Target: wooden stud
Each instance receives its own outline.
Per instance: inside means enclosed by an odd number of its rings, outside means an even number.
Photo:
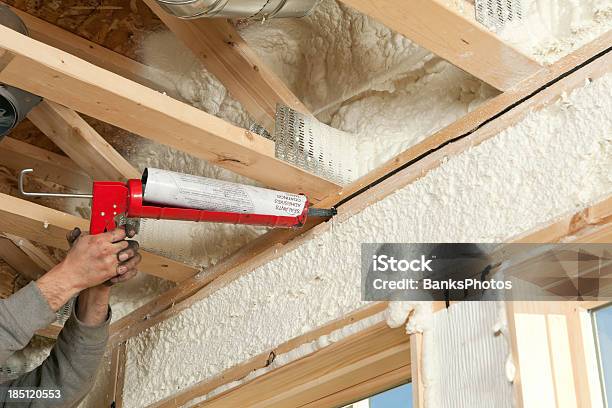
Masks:
[[[362,399],[380,392],[386,390],[405,384],[409,381],[411,373],[411,365],[409,364],[360,383],[356,384],[315,401],[302,406],[299,408],[320,408],[339,407],[348,402]]]
[[[501,90],[508,90],[523,80],[536,73],[541,67],[537,62],[505,43],[500,38],[473,19],[467,18],[439,0],[341,0],[346,4],[386,25],[390,28],[492,86]]]
[[[125,377],[126,354],[127,352],[125,343],[121,343],[112,349],[111,358],[111,364],[109,390],[108,394],[110,402],[106,405],[114,408],[123,408],[123,392]]]
[[[132,178],[140,178],[140,173],[133,167],[100,135],[77,113],[70,109],[48,100],[44,100],[28,114],[28,119],[71,158],[76,163],[96,180],[121,181]]]
[[[316,202],[341,188],[335,184],[275,158],[273,141],[235,126],[198,109],[93,65],[69,54],[22,35],[6,27],[0,26],[0,47],[15,56],[0,73],[0,81],[20,88],[49,99],[82,113],[104,121],[155,141],[181,150],[247,177],[257,180],[270,187],[285,191],[306,193],[312,201]]]
[[[0,143],[0,164],[15,171],[19,171],[28,167],[34,169],[34,177],[62,185],[72,190],[81,191],[89,191],[91,187],[92,178],[86,173],[73,161],[67,157],[45,150],[9,137],[5,137]]]
[[[247,406],[254,408],[273,407],[302,406],[333,395],[356,384],[374,379],[379,376],[410,365],[410,341],[403,328],[390,329],[384,321],[371,327],[254,379],[197,405],[201,407],[212,407]],[[355,388],[355,394],[345,396],[345,403],[351,402],[364,396]],[[407,377],[403,379],[406,383],[411,378]]]
[[[143,0],[176,36],[180,40],[192,51],[194,55],[228,90],[231,95],[247,110],[254,120],[272,132],[274,128],[274,121],[277,103],[282,103],[298,111],[308,114],[308,110],[280,79],[270,70],[266,67],[255,53],[240,36],[232,22],[226,19],[179,19],[164,11],[155,0]]]
[[[424,398],[423,369],[422,356],[423,340],[423,333],[415,333],[410,335],[411,357],[411,368],[413,401],[412,408],[425,408]]]
[[[79,227],[84,231],[88,230],[89,224],[87,220],[30,202],[4,194],[0,194],[0,231],[20,236],[45,245],[62,249],[68,249],[68,244],[66,240],[66,234],[75,227]],[[147,273],[166,279],[179,282],[192,276],[198,272],[197,268],[191,267],[146,251],[141,251],[142,259],[139,269]]]

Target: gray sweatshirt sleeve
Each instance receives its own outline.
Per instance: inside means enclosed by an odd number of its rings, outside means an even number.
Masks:
[[[29,405],[19,405],[33,408],[44,407],[67,407],[76,406],[89,391],[92,386],[99,366],[103,357],[108,337],[108,331],[111,319],[110,308],[106,321],[100,325],[94,327],[83,324],[76,316],[75,311],[77,307],[75,303],[72,314],[64,326],[48,358],[36,369],[6,384],[2,384],[5,388],[0,389],[0,396],[6,401],[7,395],[1,395],[7,392],[6,387],[35,387],[43,389],[57,389],[61,391],[62,400],[32,400]]]
[[[43,296],[35,282],[32,282],[8,298],[0,300],[0,364],[3,364],[14,352],[22,349],[26,346],[33,336],[36,330],[44,328],[56,319],[56,315]]]

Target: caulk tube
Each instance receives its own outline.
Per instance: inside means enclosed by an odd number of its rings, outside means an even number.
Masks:
[[[149,204],[222,212],[294,217],[298,216],[304,212],[307,201],[306,196],[267,189],[174,172],[152,168],[147,168],[143,174],[142,181],[144,191],[143,195],[144,203]]]

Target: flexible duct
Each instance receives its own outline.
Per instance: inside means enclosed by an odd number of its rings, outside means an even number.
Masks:
[[[0,83],[0,140],[14,128],[20,122],[26,117],[30,110],[34,108],[42,99],[38,96],[12,86]],[[0,4],[0,25],[5,26],[25,35],[28,35],[27,28],[18,16],[10,10],[7,6]]]
[[[216,17],[264,19],[286,17],[302,17],[307,15],[314,7],[318,2],[318,0],[156,0],[160,6],[170,13],[178,17],[188,19],[193,18]]]

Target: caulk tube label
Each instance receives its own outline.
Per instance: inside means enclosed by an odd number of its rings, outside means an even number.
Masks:
[[[302,213],[306,204],[306,196],[278,191],[196,176],[152,168],[148,168],[143,175],[144,193],[144,203],[166,206],[198,209],[212,211],[296,217]]]

